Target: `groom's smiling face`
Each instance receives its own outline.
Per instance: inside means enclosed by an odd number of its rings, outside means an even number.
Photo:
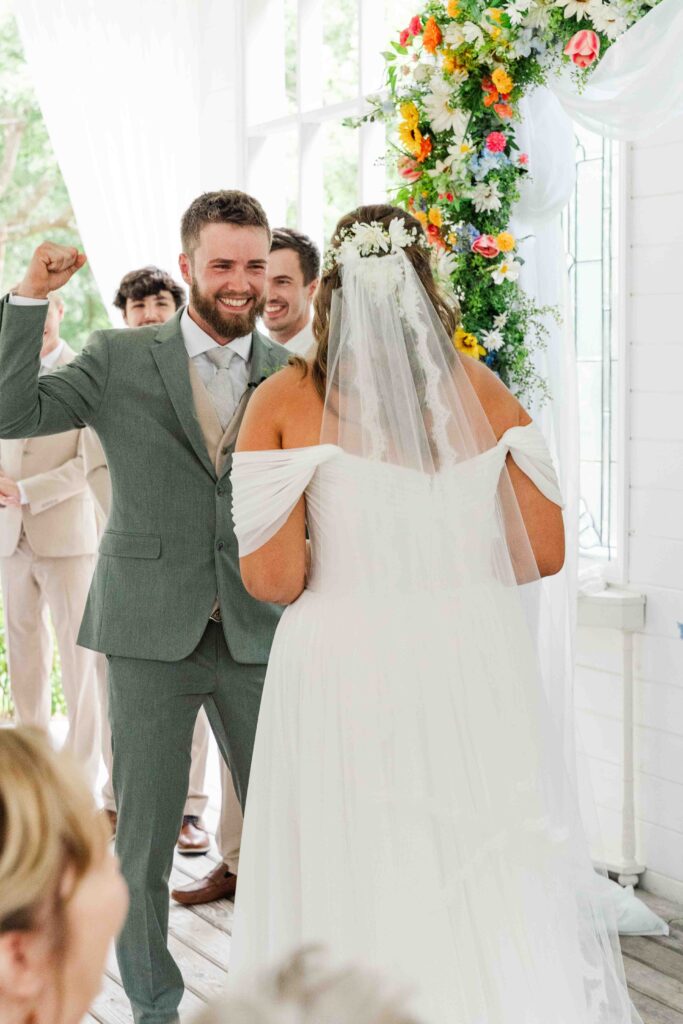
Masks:
[[[193,318],[214,340],[221,344],[251,333],[265,306],[265,278],[270,242],[265,228],[221,223],[209,223],[201,229],[197,246],[191,254],[183,253],[180,258],[180,268],[184,280],[190,287],[190,312]]]

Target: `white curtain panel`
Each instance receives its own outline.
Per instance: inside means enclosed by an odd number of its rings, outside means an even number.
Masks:
[[[95,0],[22,0],[15,9],[31,75],[59,164],[69,191],[84,246],[103,300],[108,306],[124,273],[153,262],[178,276],[179,216],[199,190],[199,30],[198,5],[180,0],[118,0],[112,5]]]

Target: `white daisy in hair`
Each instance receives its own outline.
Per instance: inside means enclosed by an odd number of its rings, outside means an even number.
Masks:
[[[415,240],[414,231],[409,231],[403,218],[399,217],[395,217],[390,222],[388,228],[392,251],[404,249],[414,244]]]

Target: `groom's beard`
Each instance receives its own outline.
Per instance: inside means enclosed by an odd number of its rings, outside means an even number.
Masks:
[[[246,298],[244,295],[237,296],[226,293],[218,293],[214,296],[210,297],[199,290],[195,280],[190,287],[191,302],[194,309],[217,334],[228,341],[251,334],[255,328],[257,319],[262,315],[266,302],[265,297],[249,296],[250,301],[244,312],[233,312],[223,311],[218,303],[218,298]]]

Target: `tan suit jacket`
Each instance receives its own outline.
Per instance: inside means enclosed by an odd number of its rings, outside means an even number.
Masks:
[[[34,554],[45,557],[62,557],[93,554],[97,551],[98,533],[95,507],[86,479],[84,461],[84,444],[90,431],[76,429],[55,435],[34,437],[27,440],[0,440],[0,470],[13,480],[22,481],[29,503],[20,508],[8,506],[0,508],[0,557],[10,557],[16,550],[23,530]],[[57,366],[66,365],[75,358],[76,353],[65,344]]]

